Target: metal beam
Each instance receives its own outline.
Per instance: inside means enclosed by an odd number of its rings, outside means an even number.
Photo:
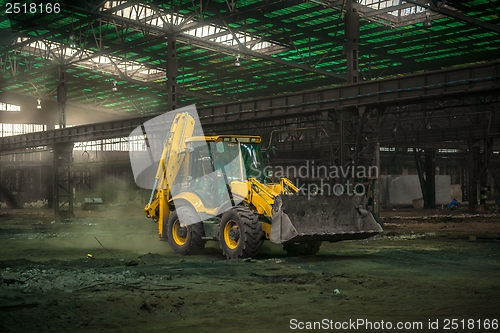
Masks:
[[[369,9],[365,12],[364,12],[360,10],[360,16],[365,18],[394,11],[412,7],[415,5],[411,4],[403,4],[405,3],[397,5],[390,6],[380,9],[372,9],[374,10]],[[371,8],[366,6],[362,6],[362,8]]]
[[[430,10],[439,13],[477,26],[482,28],[496,33],[500,33],[500,26],[488,23],[463,14],[457,11],[452,10],[444,6],[437,6],[432,3],[434,2],[429,2],[421,0],[405,0],[406,2],[414,4]]]
[[[358,66],[359,62],[358,57],[359,43],[360,31],[360,27],[358,7],[356,0],[347,0],[346,4],[345,31],[346,37],[345,52],[347,63],[347,83],[350,84],[357,83],[359,80],[359,75]]]
[[[128,82],[128,83],[132,83],[153,88],[158,90],[168,92],[167,86],[153,82],[145,82],[131,77],[121,71],[117,75],[109,74],[110,77],[119,78]],[[227,98],[214,96],[207,93],[187,90],[188,89],[177,88],[177,92],[181,95],[194,97],[209,101],[222,102],[222,103],[231,101]],[[23,74],[17,76],[9,81],[10,84],[27,80],[29,81],[31,76],[35,74],[39,75],[42,73],[51,73],[55,69],[59,68],[59,66],[54,64],[42,70],[38,70],[36,72],[23,72]],[[123,114],[110,109],[100,108],[94,106],[90,106],[86,104],[80,104],[76,102],[67,101],[65,104],[78,106],[84,108],[88,108],[108,112],[115,112],[118,114]],[[54,100],[52,97],[47,96],[43,96],[43,99]],[[73,63],[78,63],[79,60]]]
[[[481,65],[430,72],[395,78],[336,87],[269,97],[202,108],[198,110],[201,118],[207,123],[216,123],[234,121],[242,122],[258,118],[283,117],[291,117],[295,115],[355,106],[384,104],[389,102],[393,105],[439,99],[446,95],[451,96],[455,95],[459,96],[484,91],[494,91],[500,88],[500,62]]]
[[[241,124],[258,121],[268,122],[273,119],[282,119],[321,114],[322,111],[326,111],[366,105],[406,105],[473,95],[480,93],[496,93],[500,88],[500,62],[425,73],[409,76],[318,90],[271,97],[207,107],[197,108],[203,127],[212,127],[228,123]],[[70,128],[0,138],[0,151],[4,151],[50,145],[56,142],[73,142],[122,137],[128,136],[132,130],[154,116],[77,126]],[[403,139],[409,142],[428,142],[461,141],[465,138],[481,138],[498,136],[499,128],[490,128],[481,125],[458,128],[406,131]],[[394,132],[379,136],[381,142],[394,140]]]
[[[219,97],[211,95],[207,93],[191,91],[181,88],[177,88],[177,94],[180,95],[195,97],[205,100],[209,100],[219,102],[226,103],[230,100],[227,98]],[[165,86],[157,83],[151,82],[146,82],[135,79],[125,75],[121,75],[120,78],[130,83],[141,84],[139,85],[150,87],[162,91],[168,92],[168,88]]]
[[[186,34],[180,34],[176,37],[178,41],[191,45],[196,45],[200,47],[230,55],[233,54],[238,53],[266,60],[311,72],[318,74],[345,80],[346,76],[334,73],[289,61],[287,61],[247,49],[239,49],[211,41],[207,41],[197,37]],[[145,24],[144,23],[117,16],[107,15],[104,12],[102,16],[117,22],[121,22],[141,28],[148,29],[157,33],[164,34],[165,32],[161,27]],[[88,12],[87,10],[80,8],[77,9],[84,13]]]
[[[65,142],[63,143],[58,143],[53,145],[53,203],[54,213],[56,217],[66,218],[74,216],[73,193],[73,185],[71,168],[73,163],[72,153],[73,147],[73,142]]]
[[[168,105],[170,110],[175,110],[177,107],[178,98],[177,100],[177,87],[178,65],[177,51],[176,40],[176,34],[168,34],[167,37],[168,48],[167,55],[167,76],[168,98]]]
[[[90,55],[84,56],[81,53],[80,57],[74,57],[65,63],[67,65],[72,65],[89,60],[89,59],[98,57],[104,55],[112,55],[118,51],[125,52],[127,49],[139,44],[146,42],[147,43],[154,41],[158,41],[158,36],[147,36],[133,42],[128,42],[124,45],[114,45],[101,51],[94,52]],[[182,95],[189,96],[211,101],[224,102],[228,102],[229,98],[215,97],[211,95],[200,92],[191,91],[184,89],[177,89],[178,94]],[[158,90],[167,91],[167,87],[151,82],[146,82],[134,79],[124,74],[123,73],[122,78],[128,81],[158,89]],[[15,45],[15,49],[21,49],[28,44],[41,39],[41,36],[34,37],[30,36],[29,40],[16,44]],[[32,74],[31,72],[25,72],[21,75],[16,75],[14,79],[16,83],[24,80]],[[44,72],[48,72],[60,66],[55,64],[44,69]],[[43,35],[46,37],[59,32],[60,31],[51,31]],[[54,41],[64,42],[64,40],[67,36],[63,34],[65,37],[60,37]],[[39,66],[36,71],[37,76],[41,73]],[[111,13],[115,11],[115,7],[112,11],[106,10],[104,13]],[[9,78],[11,84],[13,78]],[[109,76],[114,76],[110,72]],[[101,15],[95,13],[93,15]],[[164,35],[165,34],[161,34],[160,37]]]

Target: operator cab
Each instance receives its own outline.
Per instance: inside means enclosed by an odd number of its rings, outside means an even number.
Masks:
[[[204,136],[192,137],[186,140],[189,154],[189,167],[186,179],[188,180],[190,189],[198,195],[207,208],[217,207],[228,200],[228,185],[235,181],[239,181],[243,182],[250,178],[256,178],[259,182],[264,182],[265,178],[263,158],[260,143],[262,138],[255,136],[234,136],[236,135],[222,136]]]

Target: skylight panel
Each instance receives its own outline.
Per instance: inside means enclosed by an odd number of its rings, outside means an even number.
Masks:
[[[247,33],[233,32],[228,28],[212,24],[207,25],[201,26],[182,32],[180,35],[184,34],[226,45],[235,48],[235,52],[237,52],[240,44],[244,45],[250,50],[267,54],[273,54],[282,51],[285,47],[268,41],[261,41],[261,37],[252,35]],[[161,14],[151,8],[145,4],[136,4],[114,11],[111,15],[119,16],[130,20],[141,21],[141,23],[163,28],[167,25],[180,26],[192,25],[196,26],[197,22],[185,18],[179,14]],[[110,10],[114,7],[124,5],[127,1],[107,1],[103,7],[103,11]]]

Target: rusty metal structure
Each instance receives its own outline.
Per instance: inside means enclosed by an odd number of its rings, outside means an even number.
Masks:
[[[19,185],[26,157],[19,164],[18,157],[53,152],[50,158],[42,158],[45,171],[38,176],[40,182],[52,184],[49,196],[56,214],[72,214],[75,178],[88,179],[88,168],[74,169],[72,152],[73,143],[125,138],[131,130],[153,116],[181,106],[196,103],[206,133],[243,133],[262,136],[281,163],[292,164],[308,159],[324,165],[383,165],[397,173],[398,165],[383,161],[405,160],[415,165],[426,207],[435,206],[435,187],[436,159],[452,149],[464,200],[472,211],[485,201],[485,192],[493,186],[498,192],[500,91],[500,29],[498,25],[498,4],[491,2],[419,1],[202,1],[197,4],[190,1],[175,1],[168,4],[152,1],[61,1],[58,12],[53,7],[51,13],[6,13],[2,20],[0,55],[0,101],[19,100],[53,106],[51,117],[10,121],[20,123],[45,123],[47,131],[0,137],[0,187],[10,202],[21,204]],[[94,120],[71,124],[72,109],[93,110],[119,119],[105,122]],[[374,213],[378,211],[378,179],[372,179]],[[8,123],[12,113],[0,112],[0,123]]]

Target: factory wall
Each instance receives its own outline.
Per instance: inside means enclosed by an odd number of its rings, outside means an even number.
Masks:
[[[149,197],[150,191],[138,188],[135,184],[130,165],[128,152],[121,151],[73,150],[73,157],[74,163],[72,168],[75,193],[75,203],[79,204],[87,197],[98,197],[110,204],[117,204],[135,201],[145,202]],[[0,156],[0,184],[10,184],[21,197],[24,204],[37,206],[44,205],[50,206],[53,195],[53,175],[52,162],[53,156],[49,147],[45,150],[10,154]],[[412,201],[422,197],[421,191],[417,175],[393,175],[381,175],[381,205],[412,205]],[[446,168],[442,167],[441,172],[446,169],[447,175],[436,175],[436,196],[438,205],[447,204],[453,197],[462,202],[462,187],[460,173],[458,168]],[[0,201],[4,206],[8,201],[5,194],[0,189]],[[489,198],[494,199],[492,186]],[[489,184],[494,184],[491,177]]]
[[[145,203],[150,192],[139,188],[135,184],[127,152],[83,151],[74,150],[73,155],[74,163],[72,167],[73,179],[73,185],[75,189],[75,203],[78,207],[86,197],[98,197],[103,199],[106,204],[125,204],[129,202]],[[50,150],[37,152],[22,153],[0,156],[0,183],[9,185],[21,198],[26,207],[51,207],[53,192],[53,179],[52,154]],[[4,192],[0,191],[0,201],[3,207],[11,205]]]
[[[422,193],[418,177],[417,175],[381,175],[381,204],[400,205],[412,205],[414,199],[422,198]],[[451,177],[448,175],[435,175],[436,193],[436,204],[441,205],[448,204],[451,200]]]
[[[0,123],[5,123],[42,124],[47,125],[47,129],[54,129],[54,125],[59,124],[58,105],[56,101],[46,100],[41,101],[42,109],[37,109],[37,97],[29,97],[8,93],[0,93],[0,101],[6,103],[17,105],[21,106],[21,111],[17,112],[0,112]],[[76,125],[122,119],[133,117],[130,115],[122,114],[80,107],[70,103],[66,107],[66,125]]]

